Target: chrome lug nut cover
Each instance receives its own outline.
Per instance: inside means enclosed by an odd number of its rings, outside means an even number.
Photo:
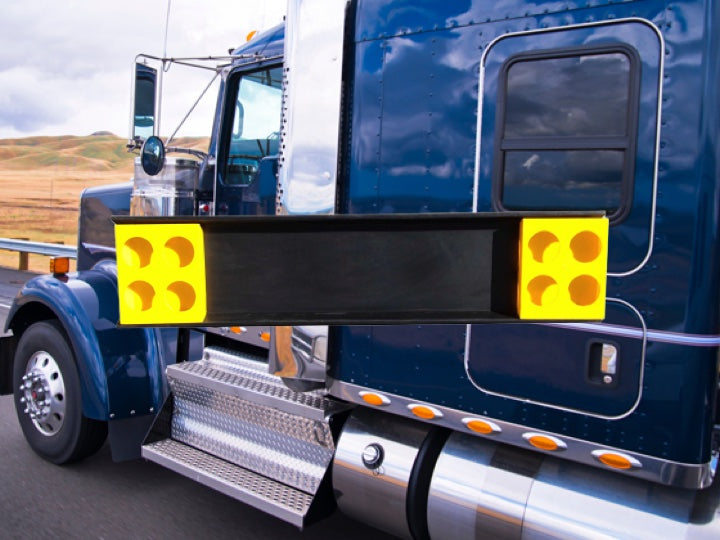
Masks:
[[[21,395],[19,399],[20,403],[25,405],[23,413],[28,415],[36,429],[43,435],[50,436],[58,432],[63,425],[65,414],[65,387],[62,373],[55,359],[48,353],[44,351],[38,351],[30,357],[27,363],[20,387]]]

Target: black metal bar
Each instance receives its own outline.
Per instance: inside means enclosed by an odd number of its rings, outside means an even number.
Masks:
[[[202,227],[204,241],[207,307],[205,320],[201,321],[204,326],[250,325],[456,323],[517,321],[516,309],[519,223],[527,214],[467,214],[293,216],[185,218],[114,218],[117,224],[170,224],[197,223]],[[597,214],[563,212],[562,216],[588,216]]]

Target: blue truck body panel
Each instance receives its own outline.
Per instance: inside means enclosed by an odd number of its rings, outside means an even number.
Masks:
[[[611,216],[607,319],[596,324],[379,327],[345,327],[334,333],[332,377],[340,381],[483,416],[680,463],[697,464],[709,462],[720,343],[718,246],[720,127],[717,122],[720,99],[719,39],[720,7],[713,1],[557,2],[439,2],[427,3],[369,0],[356,4],[351,110],[347,111],[346,183],[340,187],[340,211],[350,213],[484,211],[503,210],[503,177],[498,174],[504,71],[528,54],[556,57],[579,50],[627,50],[637,64],[636,142],[622,210]],[[616,348],[618,366],[611,385],[593,378],[589,365],[595,347],[604,343]],[[541,210],[545,189],[537,185],[522,192],[529,209]],[[538,95],[560,88],[555,81],[536,80]],[[583,209],[583,202],[559,197],[559,209]],[[585,81],[589,89],[602,87],[603,79]],[[555,173],[569,174],[568,162]]]
[[[102,420],[148,414],[157,409],[164,399],[166,392],[164,380],[164,358],[175,358],[163,350],[168,344],[161,331],[152,328],[134,329],[118,329],[117,286],[112,261],[102,263],[95,269],[69,274],[66,280],[50,276],[39,276],[28,281],[20,291],[8,316],[8,326],[12,327],[40,304],[55,314],[63,326],[72,345],[83,391],[83,412],[86,417]]]
[[[164,376],[165,365],[176,359],[177,329],[167,328],[118,329],[118,303],[114,240],[111,215],[127,215],[129,210],[131,186],[127,184],[86,189],[82,195],[78,248],[78,272],[58,277],[47,275],[35,277],[23,285],[7,317],[6,329],[11,328],[18,337],[29,324],[50,317],[56,317],[63,326],[72,345],[82,386],[83,412],[86,417],[100,420],[119,419],[149,415],[158,410],[168,392]]]

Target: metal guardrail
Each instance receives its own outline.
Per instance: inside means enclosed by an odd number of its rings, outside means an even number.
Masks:
[[[77,247],[60,244],[46,243],[15,239],[4,238],[0,238],[0,250],[16,251],[20,253],[19,264],[19,270],[28,270],[28,264],[27,253],[43,255],[53,257],[65,257],[77,259]]]

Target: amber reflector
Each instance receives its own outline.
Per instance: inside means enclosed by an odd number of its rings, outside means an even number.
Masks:
[[[50,259],[50,272],[54,274],[65,274],[69,272],[70,268],[70,262],[69,258],[65,257],[55,257]]]
[[[614,454],[605,454],[598,457],[602,463],[610,467],[620,469],[629,469],[633,466],[628,459],[622,456]]]
[[[472,431],[477,433],[486,434],[492,434],[498,432],[498,428],[485,421],[479,420],[471,420],[466,422],[465,423],[466,427]]]
[[[390,403],[390,400],[384,396],[378,394],[366,392],[361,392],[360,395],[363,400],[367,403],[371,405],[376,406],[386,405]]]
[[[594,451],[593,456],[606,466],[617,469],[626,470],[636,468],[640,468],[641,466],[640,462],[635,459],[625,455],[606,451]]]
[[[527,433],[522,436],[528,443],[536,448],[547,451],[565,450],[567,446],[564,442],[554,437],[533,433]]]
[[[414,415],[420,418],[428,420],[437,418],[442,417],[442,413],[435,409],[427,406],[419,405],[409,405],[408,407]]]

